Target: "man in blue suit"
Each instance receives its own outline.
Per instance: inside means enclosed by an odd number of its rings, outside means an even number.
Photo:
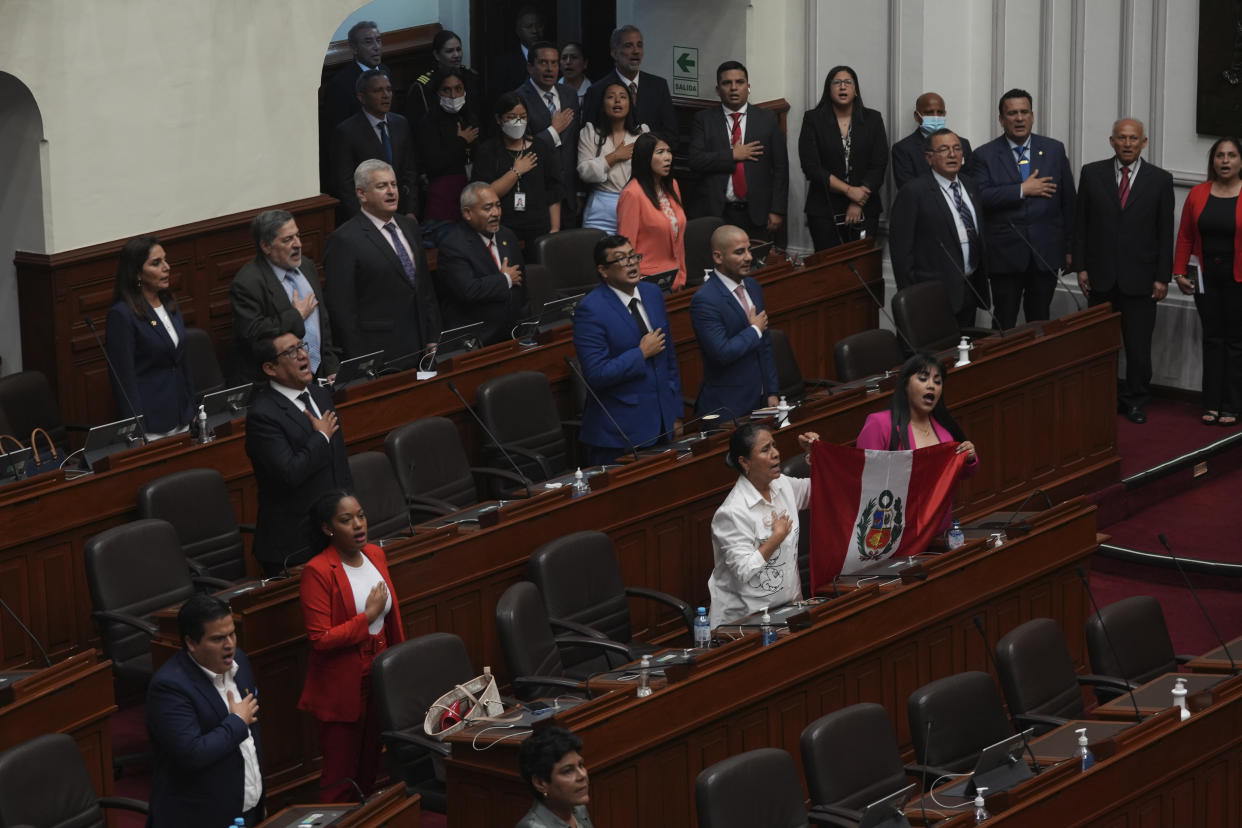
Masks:
[[[757,281],[744,275],[749,271],[752,259],[747,232],[733,225],[723,225],[712,234],[711,243],[715,270],[695,294],[690,305],[691,320],[701,351],[703,378],[696,403],[698,415],[717,413],[730,417],[746,416],[757,408],[778,403],[778,379],[768,331],[768,321],[761,289]]]
[[[257,695],[252,670],[244,653],[236,647],[236,633],[229,605],[219,598],[199,593],[190,598],[178,612],[178,625],[183,647],[153,675],[147,694],[146,715],[149,736],[156,753],[148,821],[149,828],[219,828],[242,816],[248,826],[258,824],[263,818],[263,785],[259,762],[261,750]]]
[[[574,347],[585,379],[607,410],[588,395],[580,432],[589,465],[610,463],[633,446],[648,446],[672,437],[679,428],[682,410],[680,377],[661,291],[655,284],[643,281],[633,246],[624,236],[613,235],[602,238],[594,248],[594,259],[603,283],[586,296],[576,309],[573,326]]]
[[[985,219],[986,264],[991,283],[997,321],[1004,329],[1015,325],[1021,306],[1027,321],[1048,319],[1057,281],[1056,271],[1068,265],[1074,222],[1075,186],[1063,143],[1034,133],[1031,93],[1013,88],[1003,95],[999,103],[999,118],[1004,134],[977,149],[971,172],[979,188]]]

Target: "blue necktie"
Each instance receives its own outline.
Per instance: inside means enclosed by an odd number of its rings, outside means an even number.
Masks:
[[[305,334],[304,339],[307,346],[310,365],[312,372],[317,371],[321,360],[320,345],[320,333],[318,321],[318,312],[317,307],[304,321]],[[308,295],[313,295],[313,290],[305,279],[299,279],[299,271],[287,271],[284,278],[289,286],[290,299],[292,300],[292,293],[296,290],[303,299]]]
[[[1027,149],[1025,145],[1014,147],[1013,149],[1017,157],[1018,169],[1020,177],[1023,182],[1027,180],[1031,172],[1030,164],[1026,155]]]
[[[390,234],[398,257],[402,266],[404,272],[411,285],[415,287],[415,268],[414,264],[401,241],[398,235],[398,229],[394,222],[391,221],[384,225],[384,229]]]
[[[385,153],[387,162],[391,165],[393,162],[393,149],[391,141],[387,131],[385,121],[380,121],[376,124],[379,131],[381,143]]]

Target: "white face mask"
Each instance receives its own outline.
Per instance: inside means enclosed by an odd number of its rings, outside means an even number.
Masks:
[[[524,118],[502,123],[501,128],[505,136],[511,139],[519,139],[525,134],[527,121]]]
[[[463,109],[465,102],[465,95],[455,98],[440,96],[439,101],[443,110],[450,113],[457,113]]]

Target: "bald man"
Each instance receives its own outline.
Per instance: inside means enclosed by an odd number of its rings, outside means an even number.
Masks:
[[[778,384],[762,290],[756,280],[747,276],[752,262],[747,232],[734,225],[723,225],[712,234],[711,243],[715,270],[694,294],[690,307],[691,320],[701,351],[703,377],[696,402],[696,411],[699,415],[717,413],[730,417],[746,416],[754,409],[778,404]]]
[[[937,130],[947,127],[947,109],[943,97],[935,92],[925,92],[916,99],[913,115],[917,126],[914,132],[894,144],[891,151],[893,179],[898,190],[914,177],[928,173],[930,169],[925,154],[925,144],[927,137]],[[969,177],[972,152],[969,141],[958,134],[963,150],[961,174]]]

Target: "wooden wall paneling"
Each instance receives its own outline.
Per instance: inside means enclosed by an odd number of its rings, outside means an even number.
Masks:
[[[598,808],[599,813],[616,824],[637,824],[638,804],[644,796],[652,794],[647,788],[648,782],[658,789],[661,773],[642,774],[643,769],[628,767],[599,779],[591,777],[591,792],[590,810],[593,815]],[[670,764],[677,765],[674,757]],[[659,757],[669,762],[667,757]],[[641,777],[651,776],[649,780]],[[684,768],[684,759],[681,764]],[[587,760],[589,770],[589,757]]]
[[[45,648],[66,649],[82,639],[81,614],[73,612],[72,604],[56,602],[58,598],[67,601],[77,592],[77,578],[85,579],[83,562],[80,552],[75,549],[71,538],[63,538],[58,544],[41,547],[36,555],[29,556],[27,569],[30,587],[28,596],[40,596],[36,603],[42,610],[42,619],[34,618],[36,624],[32,628]]]
[[[641,825],[640,812],[649,812],[653,807],[663,812],[669,825],[690,825],[690,804],[678,797],[678,791],[683,789],[685,778],[693,780],[691,755],[693,751],[689,743],[677,743],[653,751],[653,761],[647,766],[640,767],[637,774],[625,774],[624,779],[628,782],[632,780],[638,785],[637,797],[632,794],[627,799],[609,800],[607,811],[610,819],[617,825]],[[610,789],[614,787],[611,780],[621,774],[611,774],[610,779]]]
[[[881,677],[884,696],[883,705],[893,713],[895,731],[899,744],[911,743],[911,737],[908,717],[898,712],[905,710],[908,698],[917,689],[928,681],[926,676],[935,674],[931,667],[931,652],[919,646],[921,642],[912,641],[886,648],[882,656],[883,670]],[[920,663],[925,659],[929,660],[927,666]]]

